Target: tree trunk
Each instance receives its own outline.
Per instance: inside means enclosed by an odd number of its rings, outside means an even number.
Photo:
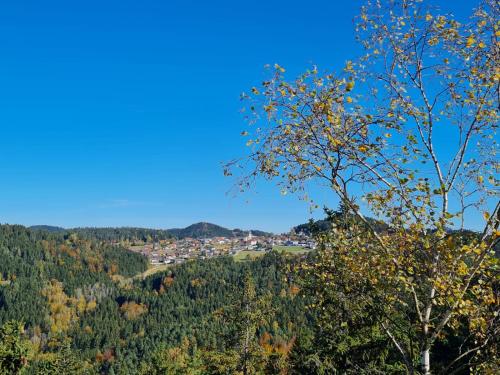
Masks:
[[[430,347],[429,349],[428,347],[424,349],[421,354],[421,360],[422,370],[424,375],[429,375],[431,374],[430,369]]]
[[[423,322],[423,349],[421,353],[421,359],[422,373],[425,375],[431,375],[430,366],[430,350],[432,343],[430,340],[429,324],[430,322],[432,310],[432,302],[435,296],[436,289],[432,286],[429,297],[429,301],[425,309],[422,324]],[[434,256],[434,261],[432,273],[434,275],[436,272],[437,267],[437,263],[439,259],[439,255]]]

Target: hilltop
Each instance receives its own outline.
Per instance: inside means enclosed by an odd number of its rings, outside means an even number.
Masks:
[[[85,238],[91,238],[106,241],[136,240],[145,241],[156,239],[161,240],[175,237],[180,239],[187,238],[240,237],[246,236],[249,232],[241,229],[230,229],[214,224],[206,222],[200,222],[188,226],[184,228],[159,229],[128,227],[90,227],[68,228],[46,225],[38,225],[30,227],[31,230],[53,233],[76,233]],[[251,230],[252,234],[256,236],[270,236],[271,233],[258,230]]]
[[[215,224],[204,222],[199,222],[182,229],[170,229],[167,231],[177,238],[200,238],[223,237],[235,237],[248,235],[249,231],[244,231],[240,229],[234,229],[232,230]],[[251,230],[252,234],[259,236],[268,236],[271,234],[269,233],[257,230]]]
[[[66,231],[66,229],[61,227],[56,226],[44,225],[32,225],[34,226],[30,226],[29,229],[34,230],[39,230],[47,232],[57,233],[58,232],[62,232]]]

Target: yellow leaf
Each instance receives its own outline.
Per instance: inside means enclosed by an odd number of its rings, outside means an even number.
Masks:
[[[346,66],[344,70],[348,72],[352,72],[353,70],[353,66],[352,61],[347,61]]]
[[[461,261],[459,265],[457,270],[459,275],[462,276],[466,275],[468,271],[468,268],[466,263],[462,261]]]
[[[275,64],[274,67],[277,71],[278,70],[283,73],[285,72],[285,69],[279,65],[277,64]]]
[[[369,148],[365,145],[360,145],[358,148],[358,150],[362,152],[366,152],[368,149]]]
[[[432,46],[437,45],[439,43],[439,39],[436,37],[432,37],[434,38],[429,39],[428,44]]]
[[[351,91],[354,87],[354,83],[353,81],[349,81],[348,83],[347,81],[345,88],[347,92]]]
[[[352,103],[353,100],[349,95],[346,99],[346,100],[348,103]]]
[[[475,40],[474,36],[472,35],[470,35],[467,39],[466,43],[466,47],[469,48],[474,45],[476,41]]]
[[[426,21],[429,21],[433,19],[433,16],[429,14],[427,14],[425,18]]]
[[[485,211],[483,214],[483,216],[485,220],[489,220],[490,216],[489,212]]]
[[[340,141],[334,138],[331,134],[327,134],[327,137],[329,141],[332,145],[336,147],[340,145],[341,143]]]
[[[271,104],[267,105],[265,105],[264,108],[265,111],[269,113],[270,112],[273,110],[274,106]]]

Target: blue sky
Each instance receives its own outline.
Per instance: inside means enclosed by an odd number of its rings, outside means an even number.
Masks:
[[[310,218],[308,206],[294,197],[283,197],[272,184],[259,184],[253,192],[234,197],[226,195],[234,181],[223,177],[221,163],[244,153],[244,141],[239,134],[245,125],[240,112],[239,94],[264,79],[264,64],[281,63],[292,75],[315,63],[323,69],[335,69],[357,53],[351,22],[363,1],[159,1],[21,1],[3,2],[0,16],[0,222],[26,224],[48,224],[64,226],[136,226],[162,228],[185,226],[198,221],[207,221],[230,227],[255,228],[280,232]],[[470,7],[470,1],[453,2],[459,12]],[[325,192],[318,195],[320,203],[335,204]]]

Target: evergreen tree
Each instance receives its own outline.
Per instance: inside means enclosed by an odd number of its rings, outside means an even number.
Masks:
[[[22,323],[15,321],[8,321],[0,329],[0,374],[4,375],[19,374],[28,366],[33,353],[33,348],[29,340],[23,337],[24,327]]]

